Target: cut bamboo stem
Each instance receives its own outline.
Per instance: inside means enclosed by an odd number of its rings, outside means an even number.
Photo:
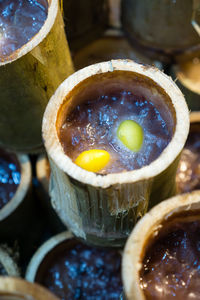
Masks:
[[[193,1],[189,0],[184,1],[180,0],[173,1],[171,0],[162,1],[156,0],[151,1],[145,0],[122,0],[122,26],[134,47],[139,47],[139,49],[147,55],[163,61],[169,62],[173,59],[178,59],[185,60],[190,57],[200,54],[200,47],[199,36],[192,25]]]
[[[0,276],[11,276],[18,277],[20,276],[20,272],[15,258],[16,257],[16,253],[13,253],[13,251],[5,245],[0,245]]]
[[[138,223],[132,232],[126,244],[123,256],[122,270],[124,289],[125,287],[126,300],[145,300],[146,298],[143,291],[140,286],[140,271],[142,267],[142,262],[145,255],[148,244],[150,241],[154,232],[160,228],[161,224],[165,221],[165,222],[175,214],[175,215],[182,212],[196,211],[199,215],[200,207],[200,191],[195,191],[188,194],[179,195],[165,201],[161,203],[155,207],[144,216]]]
[[[18,278],[6,277],[0,277],[0,298],[3,299],[7,300],[14,299],[27,300],[31,299],[38,300],[59,300],[59,299],[48,291],[48,290],[37,284],[34,284]]]
[[[51,167],[52,177],[50,189],[52,204],[63,222],[77,236],[93,244],[117,246],[123,245],[136,221],[147,211],[149,197],[152,205],[176,193],[175,178],[179,156],[186,140],[189,128],[189,113],[183,95],[171,79],[156,68],[140,65],[128,60],[112,60],[112,61],[96,64],[80,70],[63,82],[51,99],[46,109],[43,120],[43,136]],[[105,94],[112,86],[135,91],[144,89],[148,93],[148,97],[158,108],[160,113],[164,115],[167,123],[172,130],[173,136],[170,142],[158,158],[148,165],[139,169],[127,172],[108,174],[103,176],[82,169],[75,164],[65,153],[59,139],[58,132],[68,106],[79,104],[81,100],[88,99],[98,91]]]
[[[36,152],[42,149],[41,126],[43,114],[49,99],[61,82],[69,75],[73,72],[73,68],[69,50],[64,31],[64,25],[58,4],[58,0],[49,0],[48,16],[42,28],[29,42],[13,53],[4,62],[0,62],[0,89],[1,93],[0,106],[0,144],[11,149],[24,152]]]

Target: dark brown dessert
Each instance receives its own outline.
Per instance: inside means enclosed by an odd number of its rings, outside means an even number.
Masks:
[[[141,278],[141,287],[144,291],[147,300],[176,300],[194,300],[200,299],[200,288],[199,284],[200,272],[200,219],[199,215],[193,215],[188,213],[172,217],[170,221],[166,221],[156,235],[152,236],[149,240],[149,244],[145,250],[142,269],[140,274]]]
[[[3,61],[8,56],[28,42],[36,33],[38,33],[47,18],[48,4],[47,0],[1,0],[0,3],[0,61]]]
[[[184,149],[182,153],[177,172],[176,180],[178,189],[181,193],[188,192],[195,190],[200,188],[200,123],[191,123],[191,126],[189,135]]]
[[[107,92],[103,95],[89,99],[78,105],[74,108],[66,118],[61,126],[59,134],[62,145],[66,154],[74,161],[84,151],[95,149],[99,149],[107,151],[111,157],[110,162],[99,173],[104,174],[111,173],[115,173],[137,169],[149,164],[158,157],[170,141],[172,137],[172,133],[165,120],[162,115],[153,103],[147,97],[136,95],[132,92],[121,88],[116,91]],[[140,151],[133,151],[128,148],[119,140],[117,131],[121,123],[128,120],[132,120],[142,128],[143,134],[143,142]]]
[[[83,244],[74,239],[70,239],[61,243],[50,252],[45,258],[40,266],[36,276],[36,282],[42,284],[49,289],[62,300],[76,299],[87,300],[111,300],[118,299],[122,291],[121,272],[121,256],[118,251],[110,249],[89,247]]]
[[[0,150],[0,209],[5,206],[14,195],[20,182],[21,177],[20,170],[20,166],[18,161],[15,155],[7,152],[1,149]]]

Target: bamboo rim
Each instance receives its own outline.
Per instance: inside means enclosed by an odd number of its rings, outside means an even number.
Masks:
[[[40,154],[38,158],[36,164],[36,175],[39,181],[43,187],[45,191],[45,192],[49,193],[49,189],[50,173],[48,173],[47,163],[48,164],[49,164],[48,160],[45,154]],[[49,172],[50,170],[50,165],[49,167]]]
[[[43,287],[38,284],[28,282],[22,279],[11,277],[0,277],[0,298],[4,299],[23,300],[21,299],[28,300],[59,300],[56,296],[49,292],[47,289]]]
[[[137,224],[129,237],[125,247],[122,263],[122,276],[123,282],[125,289],[125,293],[128,300],[145,300],[146,298],[143,291],[140,287],[140,278],[139,274],[142,266],[142,261],[145,254],[145,247],[153,232],[157,231],[160,228],[162,221],[166,220],[174,214],[184,211],[193,210],[200,210],[200,190],[189,193],[176,196],[162,202],[149,211]]]
[[[29,281],[32,282],[34,282],[40,265],[47,254],[54,248],[59,244],[68,239],[70,239],[74,237],[72,233],[68,231],[64,231],[66,232],[63,232],[54,236],[48,240],[36,251],[28,265],[26,272],[25,278]]]
[[[18,277],[20,276],[20,273],[17,265],[12,257],[11,257],[8,252],[10,250],[3,245],[1,245],[0,248],[0,262],[9,276],[13,276]]]
[[[25,197],[31,184],[32,173],[30,161],[28,156],[24,154],[16,154],[18,160],[20,165],[21,180],[13,197],[8,202],[0,211],[0,221],[2,221],[12,214],[15,209],[21,204]]]
[[[73,178],[78,180],[81,182],[95,186],[105,188],[115,184],[130,183],[151,178],[157,175],[166,169],[171,164],[181,151],[183,147],[187,137],[189,129],[189,118],[188,109],[182,94],[171,78],[154,67],[141,65],[129,60],[111,60],[111,61],[95,64],[78,71],[66,79],[59,87],[51,98],[47,106],[44,114],[42,128],[44,143],[49,156],[50,156],[59,168]],[[56,124],[59,108],[64,102],[65,97],[74,87],[85,79],[97,74],[102,73],[113,72],[114,70],[131,71],[145,76],[153,80],[155,84],[161,86],[170,98],[176,114],[176,125],[175,132],[170,142],[158,158],[149,165],[136,170],[122,173],[109,174],[102,176],[82,169],[73,163],[71,159],[66,155],[59,140],[56,128]]]
[[[47,17],[43,25],[39,31],[25,44],[20,47],[20,48],[15,50],[11,55],[7,56],[5,60],[4,61],[0,61],[0,66],[2,66],[12,62],[27,54],[27,53],[31,51],[42,42],[42,41],[47,35],[50,31],[54,24],[57,15],[58,9],[58,0],[47,0],[49,7],[48,5],[48,10]]]

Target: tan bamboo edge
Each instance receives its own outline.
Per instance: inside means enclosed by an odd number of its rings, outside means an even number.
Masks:
[[[113,60],[106,62],[95,64],[78,71],[66,79],[60,86],[50,100],[46,109],[43,119],[43,124],[42,129],[45,146],[50,157],[63,172],[68,174],[73,178],[87,184],[98,187],[105,188],[115,184],[132,183],[137,181],[148,180],[159,174],[172,164],[175,158],[178,156],[182,149],[187,137],[189,129],[189,122],[188,109],[186,105],[182,94],[170,77],[160,71],[154,67],[149,67],[137,64],[132,61],[124,59],[125,60]],[[96,174],[82,169],[73,163],[71,159],[65,154],[58,138],[56,127],[57,114],[60,107],[63,103],[66,95],[80,82],[89,77],[101,73],[112,72],[116,70],[132,71],[147,76],[164,89],[171,99],[172,103],[176,112],[176,129],[171,141],[158,158],[149,165],[136,170],[123,173],[109,174],[102,176]]]
[[[4,220],[13,213],[20,204],[21,204],[25,197],[31,185],[32,173],[30,161],[28,156],[24,154],[16,154],[17,158],[19,162],[21,170],[20,171],[21,177],[20,182],[15,193],[13,197],[0,211],[0,222]]]
[[[44,154],[40,154],[36,162],[36,175],[43,188],[44,191],[48,194],[49,194],[49,189],[50,173],[49,173],[48,172],[48,167],[47,167],[49,163],[46,155]],[[50,165],[49,167],[49,172],[50,172]]]
[[[0,262],[4,268],[8,275],[9,276],[19,277],[20,276],[20,272],[18,267],[15,261],[12,257],[12,250],[8,248],[4,245],[0,245]]]
[[[190,123],[200,122],[200,111],[194,111],[196,112],[191,112],[190,115]]]
[[[16,299],[21,299],[28,300],[32,299],[37,300],[59,300],[59,299],[43,287],[37,284],[30,283],[24,280],[18,278],[10,277],[0,277],[0,297],[9,297],[5,299],[10,299],[9,296],[12,297],[16,296]]]
[[[146,299],[142,290],[140,287],[140,277],[139,273],[141,269],[145,246],[152,233],[156,231],[161,223],[166,220],[175,213],[191,210],[200,210],[200,190],[191,193],[179,195],[169,199],[163,202],[156,206],[147,213],[138,223],[132,232],[126,244],[123,256],[122,265],[122,275],[125,292],[127,300],[144,300]]]
[[[47,0],[49,5],[48,10],[48,14],[44,24],[38,32],[38,33],[33,36],[30,40],[29,42],[28,42],[20,48],[16,50],[9,56],[3,61],[0,61],[0,67],[10,63],[16,60],[30,52],[32,50],[41,43],[43,39],[47,36],[51,29],[55,21],[57,15],[58,9],[58,0]]]
[[[64,241],[73,237],[72,233],[68,231],[64,231],[66,232],[63,232],[54,236],[45,242],[35,253],[31,259],[28,265],[25,276],[26,280],[31,281],[29,282],[34,282],[40,265],[47,254],[54,248],[59,244]]]

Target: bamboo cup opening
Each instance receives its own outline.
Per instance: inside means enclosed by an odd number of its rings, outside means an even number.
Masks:
[[[122,267],[123,281],[125,288],[125,293],[128,300],[138,299],[139,300],[145,300],[146,298],[144,292],[140,286],[140,280],[141,270],[143,265],[143,261],[148,250],[151,246],[161,230],[167,225],[170,225],[174,223],[179,220],[187,221],[186,217],[188,217],[188,220],[192,221],[199,218],[200,206],[200,190],[190,193],[176,196],[165,201],[156,206],[147,213],[138,223],[130,235],[125,248],[123,259]]]
[[[43,39],[47,36],[51,29],[54,24],[57,15],[58,7],[58,0],[46,0],[48,4],[47,17],[44,23],[40,29],[29,41],[13,52],[4,59],[0,60],[0,66],[2,66],[8,63],[10,63],[25,55],[29,52],[33,50],[36,46],[40,44]]]
[[[172,137],[176,126],[176,122],[175,111],[169,97],[164,90],[156,83],[151,79],[143,75],[134,72],[126,71],[114,70],[116,71],[100,74],[94,75],[86,79],[78,84],[66,97],[62,105],[59,110],[57,120],[57,133],[61,141],[60,129],[64,122],[66,118],[77,105],[83,103],[89,99],[96,99],[99,97],[108,93],[119,93],[124,90],[132,92],[133,96],[144,97],[153,103],[158,110],[165,121]]]
[[[187,137],[189,126],[189,119],[188,110],[181,92],[169,77],[155,68],[137,64],[129,60],[112,60],[87,67],[75,73],[63,82],[57,90],[47,106],[43,120],[43,136],[46,148],[50,158],[58,165],[58,167],[72,177],[82,182],[96,186],[107,187],[117,183],[122,184],[153,177],[161,172],[174,161],[182,149]],[[84,101],[89,97],[100,95],[104,92],[112,90],[118,91],[123,88],[129,89],[136,95],[148,97],[152,101],[163,117],[170,129],[171,133],[171,141],[158,158],[148,165],[136,170],[120,173],[107,174],[102,176],[82,169],[73,163],[71,159],[66,155],[60,141],[59,131],[67,114],[69,114],[76,105]]]
[[[18,184],[14,194],[2,208],[1,207],[0,214],[0,221],[4,220],[7,217],[20,205],[24,198],[30,186],[31,182],[31,165],[28,156],[23,154],[17,154],[6,151],[0,148],[0,154],[1,158],[2,156],[6,158],[16,165],[17,169],[17,170],[20,174],[20,180],[19,184]]]

